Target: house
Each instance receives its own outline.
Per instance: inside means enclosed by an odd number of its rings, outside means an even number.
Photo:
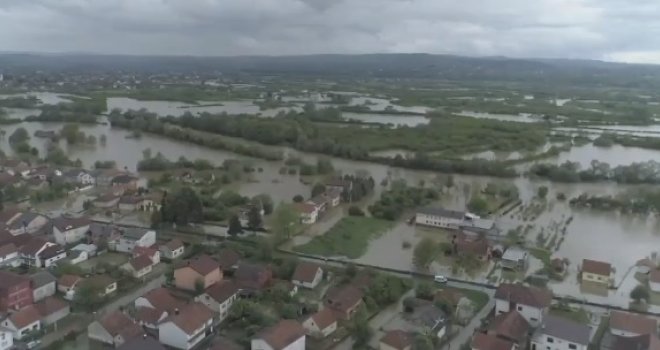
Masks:
[[[20,340],[34,332],[38,332],[41,328],[41,321],[40,323],[41,316],[35,305],[29,305],[11,314],[1,323],[3,327],[11,331],[14,339]]]
[[[140,326],[121,311],[114,311],[98,320],[91,323],[87,328],[88,338],[101,343],[117,347],[134,338],[143,336],[144,332]]]
[[[583,259],[581,273],[581,282],[589,282],[593,283],[602,284],[608,287],[612,281],[611,279],[612,269],[611,265],[608,263],[587,259]]]
[[[488,324],[487,334],[493,335],[511,342],[522,348],[526,347],[529,332],[531,328],[527,320],[517,311],[513,310],[508,312],[495,316],[489,325]]]
[[[239,289],[234,282],[225,280],[212,285],[201,294],[195,298],[195,301],[200,302],[219,315],[219,321],[223,321],[227,316],[231,307],[238,296]]]
[[[96,181],[95,177],[90,173],[82,169],[72,169],[63,173],[64,180],[68,183],[79,185],[84,187],[92,185],[91,186],[95,185]]]
[[[499,229],[496,225],[495,221],[491,219],[481,218],[471,213],[467,213],[464,220],[459,226],[459,228],[462,232],[480,235],[493,236],[499,236]]]
[[[142,196],[132,195],[125,195],[118,199],[118,209],[123,212],[130,212],[137,211],[138,207],[143,200]]]
[[[295,207],[299,213],[301,222],[304,224],[315,224],[318,219],[319,213],[318,209],[315,205],[308,203],[295,203]]]
[[[73,265],[78,264],[89,259],[88,253],[84,251],[72,250],[69,254],[67,262]]]
[[[32,234],[44,229],[49,222],[48,217],[40,214],[28,211],[14,211],[15,214],[9,218],[4,220],[0,220],[0,222],[4,224],[6,229],[13,235],[18,235],[27,233]]]
[[[52,266],[56,266],[57,261],[67,258],[67,252],[63,247],[58,244],[49,246],[45,249],[38,255],[36,260],[37,262],[41,261],[41,265],[35,265],[35,266],[47,268]]]
[[[649,274],[649,285],[650,289],[654,292],[660,292],[660,270],[651,270]]]
[[[612,345],[609,350],[656,350],[660,349],[660,338],[655,334],[647,334],[634,337],[615,337]]]
[[[9,243],[0,245],[0,267],[7,266],[16,267],[21,266],[22,262],[20,258],[18,249],[14,243]]]
[[[238,267],[234,275],[234,278],[240,289],[245,292],[250,293],[264,290],[272,284],[273,280],[273,274],[272,269],[268,266],[241,262]]]
[[[94,199],[93,203],[94,207],[102,209],[112,209],[116,208],[120,200],[120,196],[117,195],[111,192],[106,193],[101,195]]]
[[[380,339],[379,344],[379,350],[408,350],[412,349],[414,339],[412,334],[401,330],[392,330],[387,332],[386,332],[384,336]]]
[[[0,188],[11,187],[17,187],[20,183],[20,178],[15,176],[8,173],[0,173]]]
[[[310,262],[302,261],[297,265],[292,278],[292,282],[296,285],[303,288],[313,289],[322,281],[323,277],[323,270],[320,266]]]
[[[338,206],[341,202],[341,200],[342,190],[341,190],[334,188],[332,189],[326,189],[325,193],[323,195],[326,199],[328,204],[330,207],[334,207]]]
[[[471,236],[461,232],[454,236],[455,237],[452,241],[456,253],[460,255],[466,255],[473,256],[481,260],[488,260],[491,256],[491,246],[489,242],[485,237],[479,236]]]
[[[254,338],[251,341],[251,350],[305,350],[305,330],[298,321],[284,319],[286,320],[281,320],[274,326],[267,328],[256,334]]]
[[[591,327],[575,321],[552,315],[547,315],[544,319],[542,327],[539,327],[532,337],[531,346],[532,349],[549,349],[566,350],[587,350],[590,340]]]
[[[173,260],[179,258],[184,253],[185,249],[184,243],[178,239],[173,239],[165,244],[160,246],[160,251],[162,257],[169,260]]]
[[[125,173],[117,169],[97,169],[90,173],[95,179],[96,185],[102,187],[106,187],[111,186],[113,178],[119,175],[121,175]]]
[[[68,217],[62,216],[53,220],[53,234],[57,243],[63,245],[75,243],[84,239],[87,232],[90,230],[91,220],[86,217]]]
[[[33,295],[31,285],[31,281],[29,278],[10,272],[0,270],[0,313],[12,309],[19,309],[24,307],[33,303]]]
[[[493,335],[482,333],[476,333],[473,337],[471,343],[471,350],[518,350],[517,346],[513,343],[507,340],[498,337]],[[544,349],[537,349],[540,350],[546,350]]]
[[[20,175],[21,176],[27,176],[30,170],[29,165],[25,162],[21,160],[15,159],[5,159],[0,161],[0,169],[6,173],[12,176]]]
[[[155,339],[153,337],[143,334],[142,336],[136,337],[127,341],[123,344],[116,349],[118,350],[166,350],[166,348]]]
[[[157,288],[148,292],[135,300],[134,304],[136,309],[136,320],[143,326],[153,330],[157,330],[159,324],[177,309],[182,306],[182,302],[172,296],[167,288]]]
[[[152,246],[156,244],[156,231],[152,230],[143,229],[137,228],[125,228],[122,232],[117,245],[116,248],[117,251],[127,253],[131,253],[134,247],[138,246],[143,247],[148,247]]]
[[[0,327],[0,350],[10,350],[14,348],[13,335],[11,331]]]
[[[219,264],[220,264],[222,270],[226,272],[232,271],[237,269],[239,262],[241,258],[241,255],[235,251],[227,248],[224,248],[219,251],[217,255]]]
[[[318,215],[320,215],[326,211],[330,205],[328,198],[322,194],[312,197],[312,198],[305,203],[307,203],[314,206],[316,211],[317,211]]]
[[[84,283],[88,284],[99,290],[99,296],[104,297],[113,293],[117,290],[117,282],[109,276],[105,275],[95,275],[85,279]]]
[[[446,229],[458,230],[461,224],[463,223],[466,213],[462,211],[448,210],[448,209],[433,207],[425,207],[418,210],[415,217],[415,224],[436,227]]]
[[[79,251],[84,252],[86,253],[88,257],[92,257],[96,255],[98,250],[98,247],[94,244],[86,244],[82,243],[75,246],[70,249],[72,251]]]
[[[153,247],[146,247],[136,246],[133,250],[132,255],[134,258],[140,256],[144,256],[148,257],[151,261],[153,266],[159,263],[160,263],[160,257],[161,255],[159,250]]]
[[[337,328],[337,319],[334,312],[328,308],[324,308],[310,316],[304,321],[302,325],[306,332],[306,334],[316,338],[324,338],[335,332]]]
[[[552,293],[548,290],[530,286],[528,287],[518,284],[502,283],[497,289],[495,295],[495,315],[499,315],[514,310],[518,311],[532,327],[536,327],[542,324],[545,313],[546,314],[552,300]]]
[[[364,295],[360,289],[352,285],[347,285],[343,286],[336,286],[332,287],[328,290],[324,299],[324,305],[333,311],[338,319],[343,320],[350,320],[352,317],[363,303],[362,299]]]
[[[41,317],[41,321],[43,326],[47,326],[53,324],[62,319],[70,314],[70,305],[66,302],[56,297],[50,296],[35,304],[36,307]]]
[[[344,179],[339,177],[340,178],[334,178],[324,184],[326,191],[338,191],[341,193],[346,193],[350,195],[353,189],[353,181],[348,179]],[[351,202],[350,198],[346,201]]]
[[[618,311],[611,311],[609,325],[610,333],[617,336],[624,337],[633,337],[648,334],[657,334],[658,326],[656,319],[649,318],[636,314]]]
[[[90,226],[89,230],[87,233],[87,243],[93,244],[97,246],[97,250],[104,251],[108,249],[115,250],[120,238],[121,234],[117,227],[113,225],[96,223],[93,222]]]
[[[149,274],[152,270],[154,265],[152,261],[148,256],[144,255],[140,255],[140,256],[130,259],[126,264],[122,265],[122,268],[130,273],[135,278],[141,278]]]
[[[45,271],[40,271],[34,274],[30,277],[32,285],[33,295],[33,301],[37,302],[47,297],[55,295],[56,289],[56,284],[57,280],[50,272],[43,270]]]
[[[137,307],[135,310],[134,317],[137,322],[143,327],[149,330],[154,334],[157,334],[159,324],[168,317],[169,313],[165,310],[146,307]]]
[[[212,285],[221,281],[223,277],[223,274],[218,263],[212,258],[207,255],[201,255],[189,260],[174,271],[174,283],[177,288],[192,291],[199,291],[204,290]]]
[[[83,280],[81,277],[74,275],[62,275],[57,282],[57,290],[63,294],[63,298],[70,301],[74,299],[75,295],[75,291],[79,283]]]
[[[158,326],[159,340],[164,345],[174,348],[187,350],[194,347],[213,332],[213,321],[214,315],[212,311],[202,304],[197,302],[184,305],[181,309],[178,309]]]
[[[502,268],[521,271],[526,271],[528,266],[529,261],[529,257],[528,252],[518,247],[509,247],[504,253],[501,258],[500,265],[501,263]]]
[[[56,262],[66,257],[66,251],[60,245],[46,241],[42,238],[34,237],[19,249],[20,256],[24,265],[38,267],[48,267],[52,265]]]
[[[121,174],[112,178],[111,182],[111,186],[120,188],[126,191],[136,191],[138,188],[138,184],[139,180],[138,178],[128,174]]]

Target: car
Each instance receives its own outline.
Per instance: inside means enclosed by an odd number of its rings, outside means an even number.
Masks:
[[[39,340],[35,340],[27,343],[27,349],[33,349],[40,345],[41,341]]]
[[[448,281],[448,280],[445,276],[441,275],[435,275],[434,277],[434,281],[438,283],[447,283]]]

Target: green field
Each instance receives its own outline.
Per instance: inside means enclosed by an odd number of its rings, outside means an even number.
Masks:
[[[309,242],[293,249],[298,252],[326,256],[345,256],[352,259],[356,259],[363,255],[366,251],[370,240],[378,237],[392,227],[395,222],[365,217],[347,217],[342,219],[323,235],[315,237]]]

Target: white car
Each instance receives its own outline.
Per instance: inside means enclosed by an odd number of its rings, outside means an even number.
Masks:
[[[446,277],[442,275],[435,275],[434,277],[434,281],[438,283],[447,283],[448,281]]]

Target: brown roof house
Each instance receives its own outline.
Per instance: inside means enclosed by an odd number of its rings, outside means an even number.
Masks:
[[[134,321],[121,311],[115,311],[92,323],[87,328],[89,339],[105,344],[117,347],[123,344],[127,341],[136,337],[142,336],[143,332],[142,328]]]
[[[612,278],[611,276],[613,272],[611,264],[599,261],[584,259],[582,263],[581,272],[581,281],[583,282],[600,284],[609,287],[612,282]]]
[[[148,292],[134,301],[136,312],[136,320],[143,326],[154,330],[157,329],[159,323],[172,314],[175,309],[179,308],[184,304],[179,300],[172,296],[168,289],[160,287],[152,290]]]
[[[44,326],[50,325],[62,319],[70,314],[70,305],[65,301],[57,297],[50,296],[35,304],[35,305],[41,316],[41,321]]]
[[[532,349],[540,349],[557,348],[558,344],[563,344],[562,349],[566,349],[587,350],[590,343],[591,328],[587,325],[578,322],[553,315],[546,315],[543,326],[538,328],[532,338]]]
[[[302,261],[297,265],[292,278],[292,282],[296,285],[303,288],[314,289],[322,281],[323,277],[323,269],[318,265],[310,262]]]
[[[552,293],[548,290],[530,286],[529,287],[518,284],[514,284],[504,283],[499,286],[495,293],[496,309],[496,316],[514,310],[519,312],[521,316],[527,320],[532,327],[536,327],[542,324],[544,316],[547,312],[552,300]]]
[[[195,298],[195,300],[202,303],[215,312],[219,314],[219,321],[223,321],[227,316],[231,307],[238,296],[239,290],[234,281],[224,280],[215,284],[208,288],[201,294]]]
[[[14,339],[20,340],[34,332],[38,332],[41,328],[41,316],[37,308],[33,305],[29,305],[9,315],[9,317],[2,321],[2,326],[11,331]]]
[[[307,334],[313,337],[319,338],[323,338],[328,336],[336,331],[337,327],[337,319],[334,312],[328,308],[323,308],[323,309],[310,316],[304,321],[302,325],[305,329]]]
[[[201,292],[212,285],[221,281],[223,277],[223,274],[217,261],[207,255],[201,255],[187,261],[180,267],[174,271],[174,283],[177,288],[185,290]]]
[[[274,326],[264,329],[253,337],[251,341],[251,350],[296,350],[305,349],[305,344],[306,338],[304,329],[300,323],[294,320],[288,320],[281,320]]]
[[[193,348],[213,332],[214,313],[204,305],[197,302],[184,305],[179,309],[175,309],[173,314],[158,325],[159,341],[163,344],[173,348],[187,350]]]
[[[74,299],[75,295],[75,291],[81,281],[83,281],[82,277],[74,275],[62,275],[57,282],[57,290],[63,294],[63,298],[70,301]]]
[[[471,350],[513,350],[517,349],[517,345],[512,342],[498,337],[493,335],[481,333],[476,333],[473,337],[471,344]]]
[[[647,334],[634,337],[616,337],[614,340],[610,350],[660,350],[660,340],[656,334]]]
[[[185,248],[184,244],[181,240],[177,239],[173,239],[165,244],[160,246],[160,250],[162,257],[169,260],[173,260],[178,258],[182,256],[184,252]]]
[[[234,275],[234,278],[240,289],[245,293],[252,293],[264,290],[272,284],[273,280],[273,274],[272,269],[268,266],[258,264],[244,263],[240,263]]]
[[[379,350],[409,350],[412,348],[413,340],[413,335],[407,332],[400,330],[392,330],[387,332],[380,340],[379,345]]]
[[[324,305],[333,311],[338,319],[345,320],[351,319],[352,317],[363,303],[362,299],[364,295],[362,290],[351,285],[345,285],[343,286],[336,286],[329,289],[324,299]]]
[[[497,315],[491,322],[488,327],[487,333],[496,336],[514,343],[523,348],[527,343],[527,339],[531,328],[527,320],[517,311],[513,310],[506,313]]]
[[[135,278],[141,278],[145,276],[151,272],[155,264],[153,262],[147,255],[141,255],[131,259],[126,263],[121,268],[128,272]]]
[[[224,248],[219,251],[218,256],[218,261],[224,271],[228,271],[237,270],[239,262],[242,256],[237,252],[231,249]]]
[[[658,326],[656,319],[649,318],[636,314],[618,311],[612,311],[610,315],[610,319],[609,323],[610,331],[613,335],[624,337],[633,337],[648,334],[657,334]]]

